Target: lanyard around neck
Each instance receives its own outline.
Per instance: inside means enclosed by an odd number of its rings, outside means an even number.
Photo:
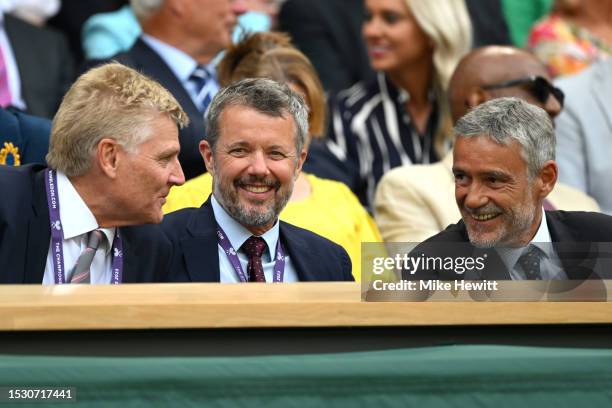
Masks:
[[[55,283],[60,284],[66,283],[65,269],[63,253],[63,230],[60,215],[60,207],[59,196],[57,192],[57,171],[50,169],[45,169],[45,183],[49,213],[51,228],[51,251],[53,259]],[[122,282],[123,266],[123,255],[122,240],[117,228],[111,250],[112,255],[111,266],[112,270],[111,279],[111,284],[118,284]]]
[[[231,244],[227,235],[219,225],[217,225],[217,230],[218,242],[228,258],[240,281],[244,283],[249,281],[241,266],[237,253]],[[283,282],[284,277],[285,261],[284,251],[280,242],[280,237],[277,242],[273,278],[273,283],[278,283]]]

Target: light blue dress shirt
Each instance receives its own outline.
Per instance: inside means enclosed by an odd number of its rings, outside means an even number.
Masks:
[[[223,230],[228,238],[232,246],[236,251],[243,271],[247,276],[247,271],[248,259],[246,254],[240,249],[244,242],[253,235],[253,234],[229,215],[212,195],[211,202],[216,221]],[[275,257],[276,247],[279,237],[279,221],[277,220],[273,227],[261,236],[265,241],[268,247],[262,256],[262,263],[266,282],[273,283],[273,270],[275,262]],[[239,278],[222,247],[218,244],[218,250],[220,274],[220,283],[240,283]],[[295,282],[299,281],[297,273],[285,248],[285,266],[283,282]]]

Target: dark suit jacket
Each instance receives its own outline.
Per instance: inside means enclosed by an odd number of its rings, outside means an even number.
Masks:
[[[220,276],[217,231],[217,227],[210,198],[199,208],[188,208],[166,215],[162,224],[162,228],[172,243],[173,249],[172,264],[167,280],[174,282],[220,282]],[[280,221],[280,238],[296,270],[300,281],[353,281],[350,258],[344,249],[336,244],[311,232]]]
[[[50,222],[44,180],[44,166],[28,165],[17,167],[0,167],[0,189],[4,196],[0,203],[0,283],[42,283],[50,242]],[[122,237],[124,257],[123,282],[128,283],[160,281],[168,267],[170,246],[157,225],[146,225],[145,226],[123,227],[119,229]]]
[[[48,151],[51,126],[51,122],[49,120],[28,115],[14,111],[0,108],[0,150],[8,142],[12,143],[18,150],[21,164],[35,163],[44,164],[46,163],[45,157]],[[9,158],[6,164],[14,164],[13,158]]]
[[[326,91],[335,92],[347,88],[360,81],[368,81],[374,78],[374,72],[371,68],[365,45],[361,33],[365,13],[363,0],[287,0],[283,5],[279,14],[279,31],[285,31],[290,34],[295,45],[310,59],[318,73]]]
[[[600,246],[596,244],[612,241],[612,217],[599,213],[555,211],[546,211],[547,223],[554,248],[570,280],[599,279],[612,279],[612,270],[597,263],[598,259],[608,260],[610,256],[608,248]],[[510,274],[494,249],[481,249],[473,247],[470,243],[464,222],[460,221],[456,224],[451,225],[445,230],[437,234],[420,244],[411,252],[411,256],[442,257],[486,257],[485,269],[481,271],[469,271],[462,275],[447,269],[437,270],[418,271],[414,274],[403,272],[404,279],[436,279],[445,280],[468,279],[486,279],[507,280],[511,279]]]
[[[9,15],[5,15],[5,26],[7,35],[15,56],[20,77],[22,94],[27,106],[27,112],[34,115],[49,118],[54,116],[65,93],[74,79],[74,63],[66,40],[63,35],[50,29],[37,27]]]
[[[156,80],[163,86],[170,91],[190,118],[190,124],[179,132],[179,138],[181,149],[179,159],[187,180],[207,172],[204,163],[199,151],[199,143],[205,136],[203,116],[199,111],[183,86],[160,56],[143,41],[139,38],[130,50],[110,58],[135,69]],[[83,65],[84,70],[108,61],[92,60]]]

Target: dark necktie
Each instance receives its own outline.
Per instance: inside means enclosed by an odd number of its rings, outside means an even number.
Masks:
[[[521,266],[525,274],[526,280],[541,280],[540,266],[541,250],[536,246],[531,243],[519,258],[517,264]]]
[[[213,79],[213,75],[208,71],[206,67],[202,65],[198,65],[194,70],[189,79],[189,80],[195,84],[196,94],[196,105],[200,112],[204,113],[212,100],[213,95],[210,87],[206,87],[207,83]]]
[[[99,230],[94,230],[88,234],[88,241],[86,249],[82,252],[77,261],[73,271],[70,283],[90,283],[90,268],[96,252],[103,238],[103,233]]]
[[[241,248],[248,256],[248,261],[247,270],[249,278],[249,282],[266,282],[261,257],[267,245],[265,241],[260,237],[255,237],[253,236],[245,241]]]

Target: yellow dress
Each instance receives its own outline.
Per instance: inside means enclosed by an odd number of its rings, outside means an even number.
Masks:
[[[281,220],[316,233],[342,246],[347,252],[352,262],[352,272],[357,282],[361,280],[361,242],[381,242],[381,236],[372,218],[364,209],[356,197],[345,184],[336,181],[323,179],[310,174],[305,175],[311,186],[311,195],[306,199],[294,202],[290,201],[280,215]],[[163,210],[166,213],[189,207],[200,207],[206,200],[212,192],[212,179],[209,173],[205,174],[190,180],[181,186],[176,186],[171,189]]]

